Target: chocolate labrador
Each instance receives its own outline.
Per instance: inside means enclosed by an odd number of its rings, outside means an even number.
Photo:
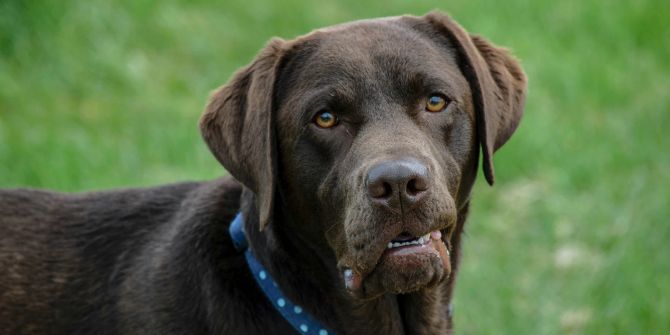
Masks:
[[[152,188],[69,194],[23,189],[0,191],[0,331],[9,334],[289,334],[297,332],[321,334],[450,334],[452,327],[450,304],[459,263],[460,240],[481,155],[484,176],[491,185],[494,179],[492,154],[512,136],[522,116],[527,80],[517,61],[507,51],[469,33],[444,14],[433,12],[422,17],[406,16],[358,21],[317,30],[290,41],[272,39],[251,63],[236,73],[227,84],[214,92],[200,121],[202,136],[214,155],[233,177],[205,182],[182,183]],[[270,300],[258,283],[243,250],[234,246],[228,227],[239,211],[243,237],[256,261],[265,269],[260,275],[271,279],[286,299]],[[295,314],[311,315],[324,329],[296,327],[281,310],[289,300]]]

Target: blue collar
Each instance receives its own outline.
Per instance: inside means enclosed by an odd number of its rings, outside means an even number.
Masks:
[[[254,278],[259,286],[275,308],[292,327],[301,334],[328,335],[334,335],[335,333],[322,326],[315,318],[305,311],[302,307],[291,302],[282,292],[267,270],[259,263],[248,246],[248,242],[244,230],[244,220],[242,214],[238,213],[230,225],[229,232],[236,250],[244,251],[246,260],[250,270]]]

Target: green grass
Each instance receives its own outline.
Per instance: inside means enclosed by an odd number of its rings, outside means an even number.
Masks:
[[[407,13],[422,14],[435,7],[448,11],[469,30],[483,35],[498,44],[509,46],[521,60],[530,80],[526,116],[512,140],[496,155],[497,186],[490,188],[478,180],[455,301],[457,328],[461,334],[664,334],[670,330],[670,226],[665,221],[670,215],[670,136],[663,132],[670,122],[670,2],[645,0],[616,4],[610,1],[550,2],[521,0],[507,1],[386,1],[378,7],[361,1],[334,3],[247,0],[242,3],[215,5],[205,1],[110,1],[7,1],[0,2],[0,187],[30,186],[69,191],[158,184],[182,180],[214,178],[224,173],[202,143],[196,125],[210,90],[225,82],[235,69],[247,63],[270,36],[293,37],[318,27],[356,19]]]

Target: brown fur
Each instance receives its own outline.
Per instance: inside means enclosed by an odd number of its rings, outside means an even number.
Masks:
[[[514,57],[480,37],[470,35],[446,15],[434,12],[422,17],[409,16],[359,21],[319,30],[290,41],[272,40],[251,64],[237,72],[229,82],[214,93],[201,120],[202,135],[214,155],[234,177],[210,182],[169,185],[160,188],[66,195],[32,190],[0,191],[0,277],[0,329],[19,334],[130,334],[205,333],[220,334],[285,334],[293,331],[257,288],[240,252],[233,248],[226,229],[235,212],[242,211],[251,248],[288,297],[338,334],[439,334],[452,332],[449,308],[460,260],[460,243],[481,148],[485,177],[493,184],[493,153],[511,137],[522,115],[526,86],[525,77]],[[392,208],[371,198],[366,182],[372,167],[393,163],[410,158],[423,168],[430,186],[411,207]],[[451,256],[431,254],[391,261],[383,257],[386,243],[403,232],[418,236],[439,229]],[[439,91],[451,101],[445,111],[431,114],[423,109],[426,97]],[[338,114],[341,123],[330,129],[317,128],[312,122],[315,113],[325,109]],[[342,273],[349,268],[360,278],[360,287],[346,289]]]

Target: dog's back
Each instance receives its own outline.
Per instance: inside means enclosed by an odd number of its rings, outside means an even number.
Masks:
[[[0,332],[17,333],[87,333],[97,329],[105,329],[104,324],[115,325],[119,316],[119,305],[130,274],[145,266],[147,249],[159,243],[154,240],[169,236],[169,230],[183,220],[185,203],[197,201],[198,193],[208,192],[223,186],[222,193],[230,190],[219,182],[206,183],[183,183],[153,188],[77,194],[73,195],[25,189],[0,190],[0,305]],[[229,192],[231,209],[237,206],[235,198],[240,192]]]

